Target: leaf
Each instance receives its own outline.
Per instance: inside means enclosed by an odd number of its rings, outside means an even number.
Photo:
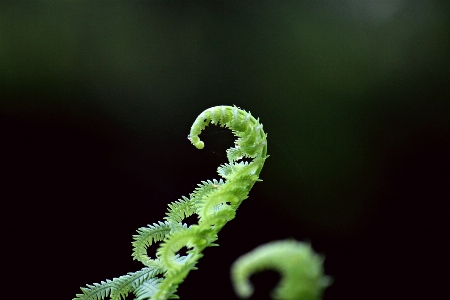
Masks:
[[[133,248],[133,259],[141,261],[144,265],[149,266],[158,266],[157,261],[154,260],[148,257],[147,252],[147,248],[155,242],[163,240],[165,236],[169,234],[173,228],[172,227],[170,222],[166,221],[167,222],[160,222],[137,229],[138,234],[133,236],[135,242],[132,242]]]
[[[83,294],[77,294],[75,298],[72,299],[75,300],[102,300],[109,296],[111,292],[112,287],[111,282],[112,284],[112,281],[107,279],[106,281],[102,281],[99,283],[95,283],[92,285],[87,285],[87,287],[81,288]]]
[[[165,221],[139,228],[133,238],[133,259],[142,262],[147,268],[107,281],[81,288],[83,294],[77,294],[75,300],[103,300],[109,296],[114,300],[124,300],[130,292],[134,293],[138,300],[150,299],[154,300],[177,299],[175,293],[179,285],[185,278],[191,270],[195,270],[198,260],[203,256],[202,251],[207,247],[216,246],[217,234],[226,223],[235,217],[237,209],[243,200],[247,198],[250,190],[259,177],[260,172],[267,157],[267,148],[266,135],[263,131],[259,119],[255,119],[250,113],[233,106],[216,106],[203,111],[196,119],[193,124],[188,138],[194,146],[201,150],[205,144],[200,140],[199,135],[206,126],[213,124],[229,128],[237,138],[234,147],[227,150],[228,163],[220,166],[217,173],[226,180],[212,180],[202,181],[188,197],[184,197],[168,205]],[[157,242],[161,242],[154,259],[147,255],[147,248]],[[181,221],[194,214],[198,215],[199,223],[188,226]],[[182,256],[177,253],[183,246],[188,248],[187,255]],[[244,157],[253,159],[249,162],[236,162]],[[156,277],[161,274],[163,278]]]

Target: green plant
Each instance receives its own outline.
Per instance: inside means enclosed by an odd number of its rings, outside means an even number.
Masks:
[[[297,240],[285,240],[281,241],[273,241],[258,247],[237,259],[232,266],[232,278],[233,284],[236,294],[242,298],[249,298],[253,293],[253,288],[248,279],[253,273],[268,269],[274,269],[282,274],[282,278],[272,293],[272,298],[277,299],[296,300],[294,299],[309,300],[315,300],[320,299],[324,289],[331,284],[331,278],[323,275],[323,258],[315,253],[312,249],[309,244],[296,241]]]
[[[164,222],[160,222],[138,229],[138,234],[134,236],[133,249],[133,258],[143,263],[145,267],[139,271],[116,278],[82,288],[82,294],[77,294],[74,300],[103,299],[109,296],[113,300],[124,299],[130,292],[134,293],[137,299],[167,299],[178,298],[175,294],[178,286],[195,266],[202,256],[202,252],[206,247],[213,246],[219,232],[227,222],[234,218],[237,208],[248,196],[250,190],[258,178],[267,156],[267,143],[262,124],[249,113],[236,107],[224,106],[218,106],[206,110],[199,115],[194,122],[188,137],[195,147],[201,149],[205,146],[198,136],[207,125],[213,124],[229,128],[238,137],[234,146],[226,151],[229,162],[218,167],[218,173],[224,180],[203,181],[190,195],[170,204]],[[147,248],[154,243],[162,241],[154,258],[147,256]],[[194,214],[198,215],[198,223],[188,226],[181,221]],[[176,254],[184,247],[188,248],[187,255]],[[239,161],[243,158],[252,158],[251,162]]]
[[[226,106],[216,106],[203,111],[194,121],[188,138],[199,150],[205,146],[198,136],[205,127],[211,124],[229,128],[237,138],[235,146],[227,150],[228,163],[218,166],[218,174],[224,179],[203,181],[190,195],[170,204],[164,220],[138,229],[138,234],[133,236],[133,259],[140,261],[145,266],[141,270],[116,278],[82,288],[82,294],[77,294],[75,300],[95,300],[109,297],[113,300],[124,299],[130,293],[134,293],[137,299],[177,299],[175,293],[190,271],[196,269],[197,262],[203,256],[202,252],[206,247],[215,246],[218,233],[226,223],[233,219],[240,204],[246,199],[251,188],[259,179],[259,175],[267,157],[267,137],[262,128],[262,124],[249,113],[236,107]],[[233,281],[237,294],[241,297],[249,297],[252,293],[252,289],[247,280],[252,272],[268,268],[279,270],[283,275],[280,285],[273,294],[276,299],[296,299],[315,300],[319,298],[324,287],[330,282],[322,273],[322,259],[307,245],[292,241],[272,243],[261,247],[239,259],[233,266]],[[154,259],[147,255],[147,248],[156,242],[161,242]],[[183,223],[184,218],[197,214],[198,223],[188,226]],[[183,247],[187,248],[186,255],[177,254]],[[251,162],[239,161],[243,158],[251,158]],[[304,283],[298,285],[299,280]]]

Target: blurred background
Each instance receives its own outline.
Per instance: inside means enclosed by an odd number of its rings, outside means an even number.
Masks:
[[[208,128],[202,137],[206,145],[200,152],[186,138],[193,120],[205,109],[217,105],[237,105],[260,118],[268,135],[269,158],[261,174],[262,183],[257,183],[235,217],[219,234],[219,247],[207,248],[197,268],[179,288],[180,299],[236,299],[229,278],[229,267],[236,258],[263,243],[290,237],[311,243],[314,249],[325,256],[325,270],[335,281],[325,293],[324,299],[432,299],[448,281],[448,209],[445,204],[450,198],[450,7],[447,1],[427,0],[205,1],[12,1],[0,3],[0,173],[3,268],[11,282],[2,287],[17,296],[72,299],[80,287],[141,269],[141,265],[131,258],[131,240],[137,229],[163,219],[168,203],[190,194],[201,180],[217,178],[216,167],[226,161],[225,150],[233,144],[233,135],[222,128]],[[252,276],[257,292],[251,299],[266,299],[280,276],[273,271]]]

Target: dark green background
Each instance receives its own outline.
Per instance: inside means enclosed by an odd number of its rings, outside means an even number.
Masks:
[[[163,219],[167,204],[189,194],[201,180],[217,178],[215,168],[226,160],[225,149],[233,144],[233,136],[222,130],[208,129],[203,137],[207,146],[200,152],[186,140],[192,122],[201,111],[214,105],[237,105],[260,118],[268,135],[269,158],[260,176],[265,182],[257,184],[238,211],[237,217],[219,233],[219,247],[206,249],[198,267],[179,288],[180,299],[235,299],[229,279],[229,266],[238,256],[267,241],[291,237],[310,242],[315,249],[326,256],[325,268],[335,281],[325,294],[326,299],[431,299],[448,278],[448,211],[443,204],[450,199],[450,17],[448,1],[375,0],[371,1],[63,1],[3,2],[0,6],[0,131],[1,213],[5,271],[10,279],[1,288],[23,298],[70,299],[86,284],[113,278],[142,267],[131,259],[131,237],[137,228]],[[255,276],[257,294],[251,299],[265,299],[278,278],[274,272]]]

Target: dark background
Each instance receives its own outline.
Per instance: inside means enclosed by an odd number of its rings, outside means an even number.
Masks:
[[[180,299],[236,299],[229,278],[229,266],[238,257],[261,244],[290,237],[311,242],[314,249],[325,256],[325,272],[334,278],[334,284],[327,290],[323,299],[432,299],[448,284],[448,207],[450,179],[450,17],[448,1],[375,0],[371,1],[126,1],[1,2],[0,7],[0,185],[3,278],[2,289],[16,298],[72,299],[80,287],[141,269],[141,265],[131,259],[131,241],[136,229],[163,219],[168,203],[190,193],[201,180],[217,178],[216,167],[226,161],[225,149],[233,144],[233,136],[221,129],[208,129],[202,137],[207,146],[200,152],[185,139],[196,116],[209,106],[235,104],[260,118],[268,135],[269,158],[260,176],[265,182],[257,183],[233,220],[219,233],[219,247],[207,248],[197,268],[179,288]],[[274,271],[253,276],[257,293],[250,299],[265,299],[279,277]]]

